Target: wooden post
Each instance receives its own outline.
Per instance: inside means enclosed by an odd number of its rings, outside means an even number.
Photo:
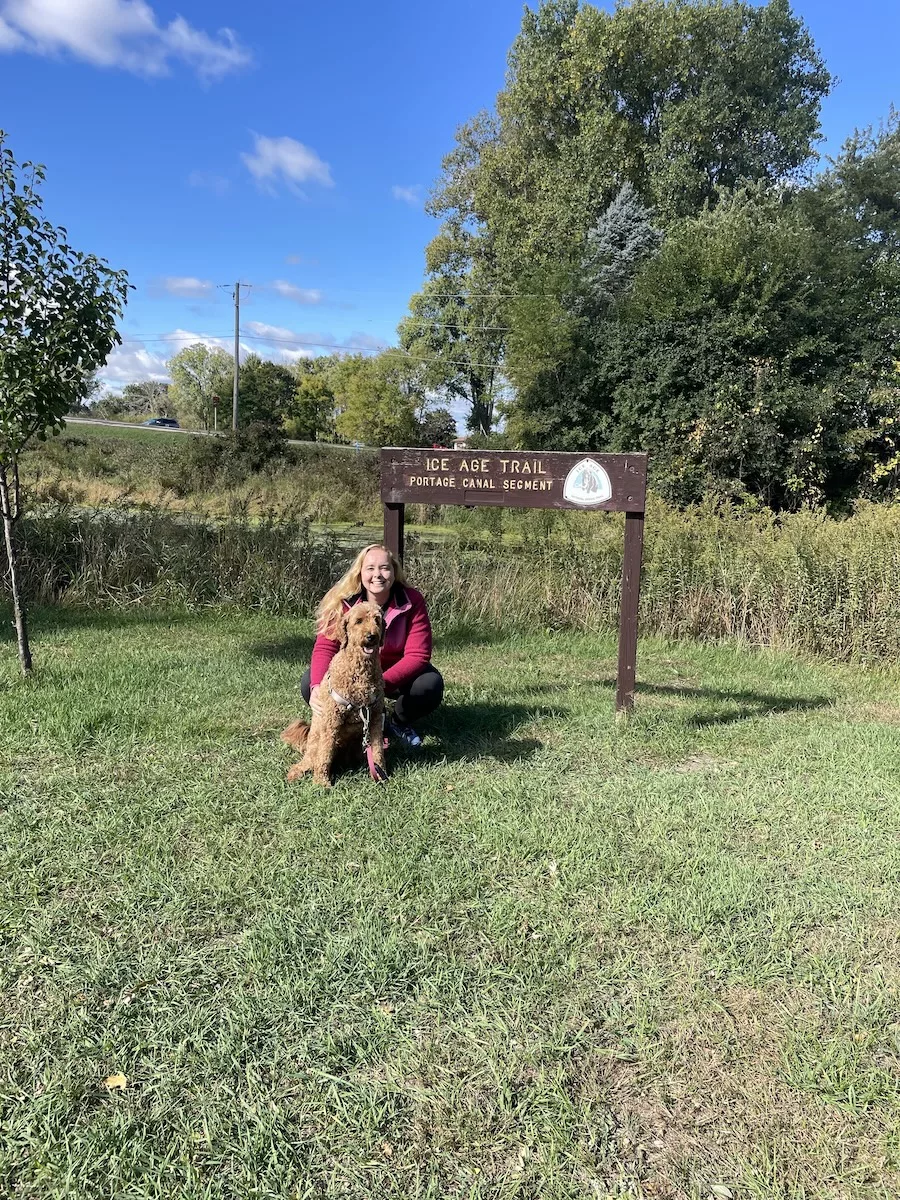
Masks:
[[[634,706],[640,580],[643,544],[644,512],[630,512],[625,513],[625,530],[623,568],[621,590],[616,702],[616,714],[628,714]]]
[[[402,564],[404,559],[404,550],[405,504],[401,503],[384,503],[384,544]]]

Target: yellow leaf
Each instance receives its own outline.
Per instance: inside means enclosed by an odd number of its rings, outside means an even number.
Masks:
[[[104,1084],[108,1090],[122,1090],[126,1088],[128,1082],[127,1077],[123,1074],[114,1074],[105,1079]]]
[[[391,1143],[386,1141],[381,1144],[381,1150],[385,1157],[392,1157],[394,1152],[393,1147]]]

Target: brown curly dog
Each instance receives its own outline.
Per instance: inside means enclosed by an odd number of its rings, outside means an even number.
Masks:
[[[384,688],[379,650],[384,638],[384,617],[377,604],[365,602],[354,605],[341,618],[340,649],[331,662],[317,693],[322,712],[313,712],[311,726],[297,719],[282,732],[281,739],[296,749],[304,751],[304,757],[288,770],[287,779],[290,783],[311,770],[315,781],[327,787],[331,786],[331,771],[338,751],[365,752],[372,777],[381,782],[387,778],[383,738],[384,708]]]

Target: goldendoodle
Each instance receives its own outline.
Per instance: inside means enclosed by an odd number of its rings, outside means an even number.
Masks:
[[[340,648],[332,660],[318,691],[320,712],[314,712],[310,726],[297,719],[280,734],[283,741],[304,753],[303,758],[289,769],[286,780],[293,781],[311,770],[315,782],[331,787],[332,768],[338,751],[365,752],[372,777],[381,782],[387,778],[383,737],[384,711],[384,688],[379,650],[384,638],[384,617],[377,604],[363,602],[353,606],[341,617]]]

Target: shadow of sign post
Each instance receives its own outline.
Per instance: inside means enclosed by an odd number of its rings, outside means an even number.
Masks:
[[[575,453],[445,450],[386,448],[381,450],[381,497],[384,507],[384,543],[402,562],[404,553],[405,504],[412,503],[452,505],[616,511],[625,512],[624,554],[621,587],[616,702],[616,713],[629,713],[634,703],[638,612],[646,494],[647,458],[645,454],[579,454]]]

